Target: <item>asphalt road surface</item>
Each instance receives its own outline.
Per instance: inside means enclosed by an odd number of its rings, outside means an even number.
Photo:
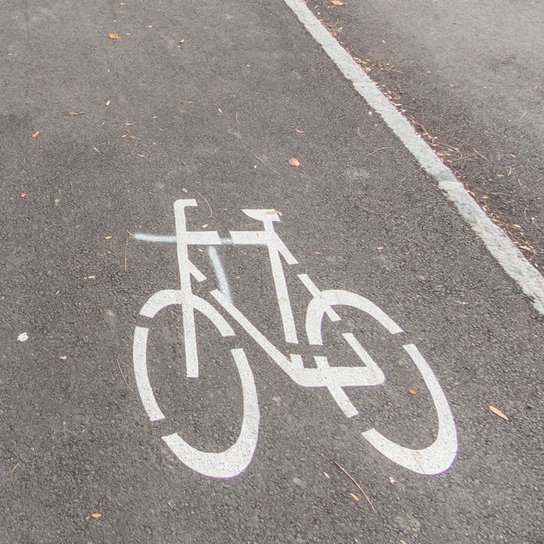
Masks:
[[[544,3],[533,0],[514,2],[510,0],[454,1],[441,0],[405,2],[401,0],[347,1],[335,6],[328,0],[311,0],[308,4],[363,65],[413,120],[419,131],[434,143],[436,151],[448,162],[465,184],[523,250],[532,263],[541,268],[544,264],[544,188],[542,182],[544,170],[544,127],[542,121],[544,102],[544,78],[541,67],[544,62],[544,42],[543,38]]]
[[[48,2],[3,0],[0,22],[0,150],[2,195],[0,291],[1,331],[0,401],[1,543],[269,543],[540,543],[544,532],[542,494],[542,316],[391,130],[365,102],[284,2],[200,1]],[[190,347],[196,337],[199,367],[197,379]],[[195,336],[190,336],[193,306],[197,306]],[[372,442],[371,428],[390,442]],[[259,220],[242,209],[264,209]],[[231,235],[231,231],[261,231],[269,234]],[[364,376],[357,386],[341,376]],[[181,211],[179,200],[197,204]]]

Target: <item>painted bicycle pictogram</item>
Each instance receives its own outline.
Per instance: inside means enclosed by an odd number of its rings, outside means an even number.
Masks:
[[[203,315],[224,337],[235,336],[234,330],[218,308],[222,310],[243,329],[296,384],[306,388],[326,388],[342,412],[349,418],[357,417],[358,411],[345,390],[350,388],[376,386],[385,383],[385,375],[372,357],[351,332],[341,334],[352,353],[362,364],[358,366],[331,366],[326,356],[314,356],[315,368],[305,367],[301,354],[284,354],[236,307],[224,293],[216,289],[210,292],[216,306],[192,292],[192,278],[199,282],[207,280],[203,273],[190,261],[189,246],[216,246],[227,243],[232,246],[265,245],[268,252],[285,341],[294,346],[300,345],[282,260],[288,265],[297,265],[297,261],[276,232],[273,224],[279,221],[279,215],[266,209],[244,209],[243,213],[262,224],[262,230],[248,231],[230,231],[229,239],[221,239],[216,231],[187,231],[186,208],[197,206],[195,199],[180,199],[174,205],[180,288],[161,290],[151,296],[139,312],[142,317],[153,318],[164,308],[174,305],[181,305],[184,345],[184,360],[186,377],[195,379],[199,378],[198,337],[195,322],[195,311]],[[235,443],[222,452],[202,451],[192,446],[177,432],[162,437],[174,454],[188,467],[209,477],[228,478],[240,474],[250,464],[257,446],[260,418],[257,390],[250,364],[242,347],[231,350],[232,360],[239,374],[243,395],[243,417],[239,435]],[[362,433],[363,437],[386,458],[416,473],[431,475],[440,473],[449,468],[455,459],[457,448],[456,428],[448,402],[434,373],[417,347],[411,343],[402,345],[427,387],[434,405],[438,422],[438,429],[434,442],[423,449],[413,449],[394,442],[373,428]],[[394,336],[404,332],[389,316],[370,300],[349,291],[334,289],[320,290],[307,274],[297,274],[298,278],[311,295],[304,324],[308,346],[323,346],[322,328],[325,315],[332,323],[342,320],[334,308],[347,307],[363,312],[378,322],[383,329]],[[149,379],[147,356],[149,327],[135,326],[133,357],[136,382],[143,405],[151,421],[162,420],[166,417],[159,406]]]

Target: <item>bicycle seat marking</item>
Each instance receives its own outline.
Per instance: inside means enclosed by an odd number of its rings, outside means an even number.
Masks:
[[[203,282],[207,278],[189,259],[189,246],[250,245],[266,246],[268,254],[285,341],[295,347],[299,341],[283,265],[297,265],[297,261],[274,229],[274,223],[280,220],[277,211],[261,209],[246,209],[242,212],[262,225],[262,229],[254,231],[230,231],[230,238],[221,239],[216,231],[187,231],[186,209],[198,205],[194,199],[179,199],[174,205],[180,288],[158,291],[149,298],[140,311],[141,317],[154,318],[164,307],[181,305],[184,346],[184,354],[180,354],[180,363],[184,364],[186,377],[195,379],[199,378],[198,340],[195,319],[196,311],[208,320],[224,338],[235,336],[231,323],[237,323],[296,384],[308,388],[325,388],[347,419],[359,414],[346,392],[346,388],[377,386],[385,383],[385,375],[372,357],[352,333],[343,333],[342,337],[361,366],[331,366],[326,356],[314,356],[315,368],[304,367],[301,353],[284,354],[237,308],[226,294],[216,289],[210,292],[213,303],[193,293],[191,281]],[[192,469],[208,477],[229,478],[239,475],[249,466],[257,446],[260,418],[257,390],[251,367],[243,348],[233,348],[230,354],[241,381],[243,398],[243,416],[239,436],[234,444],[222,452],[202,451],[192,446],[177,433],[161,437],[179,460]],[[388,459],[413,472],[428,475],[440,474],[451,466],[457,454],[457,435],[454,421],[448,402],[434,373],[417,347],[412,343],[401,345],[426,384],[435,409],[439,428],[434,441],[423,449],[413,449],[394,442],[373,428],[362,433],[363,438]],[[355,293],[339,289],[320,290],[307,274],[297,274],[298,278],[312,297],[306,311],[305,330],[307,343],[311,346],[324,346],[322,331],[324,316],[334,323],[342,320],[334,308],[346,307],[358,310],[371,317],[388,333],[396,335],[404,332],[387,314],[371,301]],[[159,406],[149,379],[147,357],[149,327],[135,326],[133,347],[133,360],[136,383],[144,407],[151,422],[162,420],[166,417]]]

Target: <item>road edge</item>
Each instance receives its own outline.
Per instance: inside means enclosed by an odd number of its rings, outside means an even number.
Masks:
[[[432,149],[417,133],[411,124],[397,109],[343,47],[329,32],[307,6],[304,0],[283,0],[308,32],[323,49],[340,71],[353,85],[357,92],[373,110],[381,116],[383,120],[426,172],[435,179],[439,188],[456,207],[459,213],[483,242],[487,249],[505,271],[518,285],[523,293],[530,298],[535,308],[540,315],[544,316],[544,278],[521,253],[502,229],[494,224],[468,192],[449,167],[445,165]]]

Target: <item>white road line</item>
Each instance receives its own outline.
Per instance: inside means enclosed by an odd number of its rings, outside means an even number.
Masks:
[[[219,255],[215,247],[213,246],[208,246],[208,254],[216,276],[219,287],[220,292],[223,293],[230,303],[233,303],[232,297],[228,280]]]
[[[438,186],[455,205],[460,214],[482,240],[489,251],[507,273],[519,286],[525,295],[531,299],[537,311],[544,316],[544,277],[530,264],[502,230],[492,222],[457,179],[453,173],[440,159],[423,139],[418,135],[412,126],[392,104],[376,85],[360,68],[350,55],[329,33],[302,0],[284,0],[310,34],[320,45],[346,78],[351,81],[355,89],[371,108],[375,110],[416,159],[424,170],[438,182]]]

